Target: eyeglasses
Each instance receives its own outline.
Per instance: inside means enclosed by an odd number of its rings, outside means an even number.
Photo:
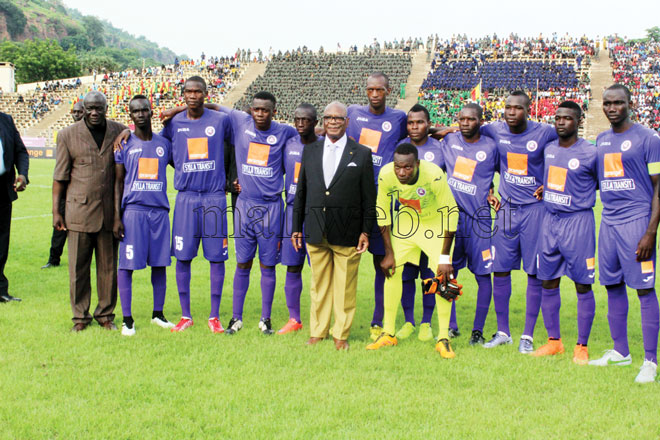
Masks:
[[[346,117],[342,116],[323,116],[323,120],[326,122],[344,122],[346,119]]]

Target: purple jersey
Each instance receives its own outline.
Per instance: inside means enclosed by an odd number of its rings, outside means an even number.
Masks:
[[[430,137],[428,137],[424,145],[417,147],[418,152],[418,156],[420,160],[425,160],[431,162],[440,167],[443,167],[444,163],[441,148],[440,141]],[[397,146],[404,143],[412,143],[409,137],[407,137],[399,142]]]
[[[348,137],[365,146],[371,148],[376,186],[378,182],[378,177],[381,167],[392,161],[395,148],[399,141],[407,136],[407,116],[405,112],[387,107],[383,114],[377,115],[370,112],[368,106],[351,105],[348,109],[349,124],[346,133]]]
[[[605,223],[613,225],[628,222],[632,220],[650,215],[653,192],[653,186],[649,175],[656,175],[660,173],[660,135],[656,132],[635,123],[633,126],[623,133],[615,133],[610,129],[598,135],[597,140],[598,166],[598,179],[600,183],[600,193],[603,206],[602,219]]]
[[[286,204],[293,206],[297,187],[299,173],[301,165],[302,154],[304,146],[299,135],[289,139],[286,143],[284,150],[285,189],[286,191]]]
[[[238,177],[242,189],[241,196],[253,199],[270,201],[281,199],[283,188],[283,176],[284,168],[283,153],[286,142],[291,138],[297,136],[297,131],[292,126],[271,122],[270,128],[265,131],[258,130],[252,117],[245,112],[223,108],[222,110],[229,113],[233,132],[233,142],[235,149]]]
[[[123,149],[115,152],[115,162],[124,165],[126,172],[121,206],[123,210],[128,205],[138,205],[146,207],[169,209],[169,204],[167,196],[167,184],[166,169],[172,158],[172,149],[169,140],[154,133],[151,141],[143,141],[132,133]]]
[[[200,119],[188,119],[185,111],[178,114],[163,128],[161,134],[172,142],[172,154],[175,167],[174,182],[174,188],[179,191],[189,191],[205,193],[225,192],[225,180],[224,141],[230,138],[231,131],[227,116],[219,112],[206,109]]]
[[[561,147],[556,140],[549,143],[545,150],[544,179],[544,193],[543,198],[546,209],[552,213],[562,212],[567,213],[590,209],[595,205],[597,182],[597,151],[594,145],[579,137],[576,143],[567,148]]]
[[[494,174],[499,164],[498,150],[493,139],[483,135],[476,143],[465,142],[463,135],[459,132],[447,134],[441,143],[443,162],[442,168],[446,170],[448,183],[460,209],[472,217],[482,209],[480,216],[490,216],[490,210],[487,200]]]
[[[504,202],[510,202],[518,205],[531,204],[539,202],[532,194],[542,185],[543,177],[543,171],[544,149],[550,141],[557,139],[557,135],[554,127],[547,124],[528,121],[526,130],[518,135],[512,133],[504,120],[481,126],[481,133],[491,137],[495,142],[498,150],[500,163],[499,167],[501,176],[499,186],[499,192]]]

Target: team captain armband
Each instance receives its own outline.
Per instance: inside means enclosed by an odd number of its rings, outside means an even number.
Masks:
[[[648,163],[648,171],[650,175],[653,175],[660,174],[660,162],[651,162],[653,163]]]

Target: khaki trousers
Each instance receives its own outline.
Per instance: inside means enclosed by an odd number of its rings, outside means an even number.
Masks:
[[[355,248],[351,246],[337,246],[329,244],[325,238],[322,243],[314,245],[307,243],[307,249],[310,260],[313,286],[310,290],[311,301],[310,314],[310,337],[327,338],[331,319],[331,314],[334,307],[334,325],[332,333],[333,337],[343,340],[347,340],[355,313],[356,303],[357,280],[360,257]]]
[[[68,231],[68,243],[70,290],[70,299],[74,323],[89,323],[92,319],[89,313],[91,298],[90,268],[93,254],[95,254],[96,266],[98,302],[93,317],[100,323],[114,320],[114,310],[117,300],[117,267],[118,243],[111,231],[102,230],[96,233],[91,233]]]

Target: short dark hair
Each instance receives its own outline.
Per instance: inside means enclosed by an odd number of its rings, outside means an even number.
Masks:
[[[613,84],[606,89],[606,91],[613,90],[622,90],[625,94],[627,98],[628,101],[630,101],[632,97],[630,90],[625,86],[621,84]]]
[[[471,109],[475,110],[479,119],[482,119],[483,115],[483,110],[481,106],[475,103],[468,103],[461,108],[464,109]]]
[[[558,108],[566,108],[571,109],[576,113],[578,121],[579,120],[580,120],[582,116],[582,110],[581,108],[576,102],[567,100],[559,104]]]
[[[531,102],[530,98],[529,97],[524,91],[520,90],[516,90],[509,94],[511,95],[508,96],[524,97],[525,99],[526,105],[529,106]]]
[[[149,101],[149,99],[144,95],[140,94],[136,94],[130,99],[129,104],[133,101],[136,100],[145,100]]]
[[[413,154],[415,160],[418,160],[418,149],[413,144],[409,143],[403,143],[399,145],[398,145],[395,150],[395,154],[406,155]]]
[[[268,100],[272,102],[274,107],[276,104],[276,100],[275,96],[271,93],[266,91],[260,91],[255,94],[252,99]]]
[[[431,122],[430,121],[430,115],[428,109],[422,105],[417,103],[418,104],[413,105],[409,111],[408,114],[413,113],[422,112],[425,114],[427,121]]]
[[[208,90],[207,89],[207,85],[205,80],[200,76],[192,76],[188,78],[187,78],[184,84],[184,88],[185,90],[185,85],[189,82],[195,82],[200,83],[203,87],[204,91]]]
[[[311,112],[314,119],[318,119],[316,107],[310,103],[304,102],[297,106],[295,110],[301,109],[302,110],[307,110]]]
[[[381,71],[375,71],[371,73],[368,78],[382,78],[384,79],[386,83],[386,87],[390,88],[389,87],[389,80],[390,82],[388,75]]]

